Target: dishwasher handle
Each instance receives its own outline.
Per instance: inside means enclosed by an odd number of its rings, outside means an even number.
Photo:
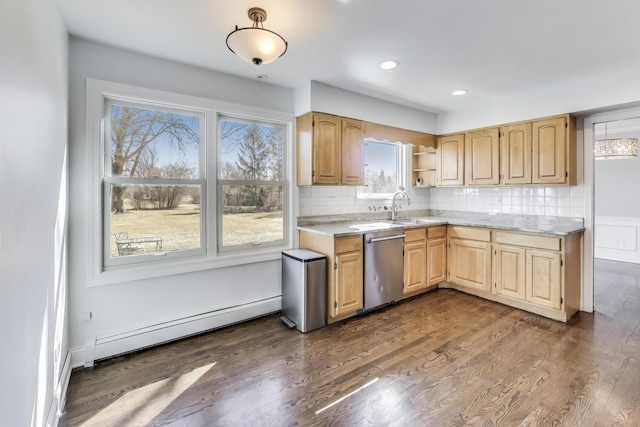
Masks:
[[[406,234],[402,234],[400,235],[396,235],[384,237],[374,238],[369,239],[367,243],[374,243],[383,241],[399,239],[404,239],[402,238],[406,237]]]

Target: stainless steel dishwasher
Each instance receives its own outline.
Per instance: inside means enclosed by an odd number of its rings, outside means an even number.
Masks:
[[[385,230],[364,234],[364,305],[363,312],[372,310],[396,301],[403,295],[403,240],[405,236],[401,230]]]

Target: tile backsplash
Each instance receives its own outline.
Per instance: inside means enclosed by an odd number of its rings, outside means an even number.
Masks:
[[[312,187],[299,187],[299,216],[347,214],[367,212],[371,212],[375,206],[378,211],[391,207],[391,200],[373,199],[357,199],[357,187],[353,186],[316,186]],[[403,199],[398,199],[400,208],[400,211],[429,209],[429,189],[417,189],[410,188],[406,190],[411,202],[408,207]]]
[[[429,209],[457,211],[572,217],[584,217],[584,187],[580,186],[566,187],[511,186],[507,187],[457,187],[453,188],[407,189],[412,204],[408,206],[402,200],[400,211]],[[358,199],[355,186],[320,186],[316,187],[299,187],[299,216],[346,214],[370,212],[372,207],[391,206],[391,200]]]
[[[430,209],[478,212],[555,216],[568,217],[584,217],[584,186],[578,186],[566,187],[511,186],[507,187],[484,187],[430,188]]]

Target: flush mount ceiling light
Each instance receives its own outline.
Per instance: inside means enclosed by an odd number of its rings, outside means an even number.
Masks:
[[[384,70],[390,70],[396,68],[399,64],[399,62],[395,60],[388,60],[381,62],[379,65],[380,68]]]
[[[456,90],[451,93],[454,96],[461,96],[466,94],[470,91],[466,89],[461,89],[463,90]]]
[[[230,50],[242,59],[256,65],[267,64],[282,56],[286,52],[288,45],[286,41],[278,34],[263,27],[263,23],[268,18],[265,10],[261,8],[251,8],[248,12],[248,16],[253,22],[253,27],[239,28],[238,27],[227,36],[226,43]]]
[[[638,139],[634,138],[627,138],[607,139],[607,123],[605,123],[605,140],[596,140],[594,146],[594,154],[596,160],[621,159],[628,159],[638,156]]]

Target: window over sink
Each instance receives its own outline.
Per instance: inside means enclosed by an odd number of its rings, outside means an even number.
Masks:
[[[365,185],[358,188],[357,197],[361,199],[390,199],[400,186],[406,186],[406,149],[405,144],[383,141],[379,141],[372,139],[366,139],[364,151],[364,177]]]

